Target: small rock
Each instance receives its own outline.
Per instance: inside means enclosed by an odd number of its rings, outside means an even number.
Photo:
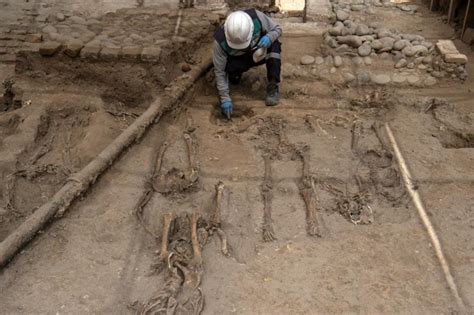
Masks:
[[[352,47],[357,48],[362,45],[362,40],[359,36],[353,35],[350,35],[346,36],[339,36],[337,37],[337,41],[341,44],[346,44]]]
[[[119,47],[104,47],[100,52],[100,58],[104,60],[115,60],[119,58],[121,54],[121,48]]]
[[[124,46],[122,49],[122,57],[127,60],[131,61],[135,61],[138,60],[140,56],[142,51],[142,47],[137,45],[127,45],[129,46]]]
[[[398,69],[402,68],[406,66],[407,66],[407,61],[406,59],[402,59],[400,60],[395,64],[395,68]]]
[[[414,53],[418,56],[424,56],[428,55],[429,51],[428,50],[425,46],[421,45],[416,45],[412,47],[414,48],[416,52]]]
[[[367,56],[368,57],[364,57],[364,60],[363,58],[365,64],[367,65],[371,65],[372,64],[372,60],[371,58]]]
[[[427,68],[427,66],[423,64],[420,64],[416,67],[421,70],[426,70]]]
[[[42,30],[43,33],[49,34],[54,33],[58,33],[57,29],[53,26],[52,25],[49,25],[45,26]]]
[[[378,85],[385,85],[389,83],[390,83],[391,79],[390,76],[384,74],[380,74],[378,75],[372,75],[371,78],[372,82]]]
[[[372,41],[371,46],[374,50],[380,50],[383,46],[382,42],[381,41],[377,39],[377,40]]]
[[[370,43],[365,43],[359,47],[358,50],[358,54],[363,57],[369,56],[372,50],[372,47]]]
[[[337,72],[335,71],[337,71],[335,67],[333,67],[330,69],[330,73],[333,74]]]
[[[410,85],[416,85],[419,81],[420,80],[418,76],[414,75],[411,75],[407,77],[407,80]]]
[[[341,57],[339,56],[334,56],[334,65],[335,67],[339,67],[342,65],[342,61],[343,62]]]
[[[397,84],[402,84],[406,82],[406,76],[401,75],[397,73],[396,73],[392,75],[392,82],[396,83]]]
[[[348,19],[350,15],[349,14],[348,12],[341,10],[337,10],[336,12],[336,16],[337,20],[342,21],[344,21]]]
[[[327,36],[324,40],[327,46],[332,47],[330,48],[334,48],[338,47],[338,44],[336,40],[332,37],[331,36]]]
[[[424,58],[425,57],[418,57],[414,59],[415,66],[416,65],[417,65],[421,64]]]
[[[363,24],[359,24],[355,29],[355,34],[359,36],[368,35],[372,33],[368,26]]]
[[[84,25],[86,24],[86,20],[84,18],[77,16],[73,16],[69,18],[70,21],[75,24],[79,24]]]
[[[43,40],[43,35],[41,34],[29,34],[25,36],[25,42],[32,43],[41,43]]]
[[[411,63],[408,63],[406,67],[409,69],[414,69],[415,68],[415,64],[413,62],[409,62]]]
[[[305,55],[301,57],[300,62],[301,65],[310,65],[314,63],[315,62],[315,58],[309,55]]]
[[[344,53],[348,51],[350,50],[348,49],[350,49],[348,45],[344,44],[343,44],[339,46],[334,50],[339,53]]]
[[[335,27],[330,28],[328,31],[329,34],[333,36],[339,36],[343,34],[341,34],[343,27],[344,29],[344,26],[340,26],[340,27],[335,26]]]
[[[324,59],[322,57],[318,56],[315,58],[315,63],[318,65],[320,65],[324,63]]]
[[[405,56],[410,57],[414,56],[417,52],[417,50],[412,46],[405,46],[407,47],[403,48],[402,52]]]
[[[72,58],[78,57],[81,50],[84,46],[84,44],[81,40],[75,39],[73,40],[71,40],[66,43],[64,53],[68,56]]]
[[[423,85],[428,87],[433,86],[437,84],[437,80],[432,76],[428,76],[424,81]]]
[[[142,61],[149,62],[156,62],[160,60],[161,54],[161,49],[158,47],[146,47],[142,50],[141,59]]]
[[[378,52],[387,52],[391,50],[392,50],[394,43],[395,40],[393,38],[389,37],[383,37],[385,38],[381,38],[380,41],[382,45],[382,48],[378,50],[380,51]]]
[[[365,84],[369,82],[370,82],[371,78],[369,73],[365,71],[361,71],[357,73],[357,79],[360,85],[361,84]]]
[[[393,33],[388,30],[384,28],[382,28],[377,30],[377,35],[379,39],[387,37],[393,37],[394,35]]]
[[[352,60],[353,64],[358,66],[363,64],[363,59],[359,57],[355,56],[357,57],[353,57]]]
[[[423,36],[419,35],[411,34],[402,34],[402,38],[407,40],[411,42],[414,41],[416,41],[421,42],[425,40]]]
[[[405,40],[398,40],[393,43],[393,49],[397,51],[400,51],[404,49],[409,43],[409,41]]]
[[[364,36],[360,36],[363,42],[370,42],[370,43],[374,41],[375,39],[373,35],[362,35]]]
[[[346,83],[347,83],[351,82],[355,80],[355,76],[353,74],[349,73],[345,72],[347,73],[343,73],[343,77]]]
[[[439,71],[434,71],[430,74],[434,77],[437,78],[441,78],[443,77],[443,73]]]
[[[355,4],[351,5],[351,10],[354,11],[359,12],[357,11],[362,11],[365,7],[365,5],[359,4]]]
[[[50,41],[42,44],[39,49],[39,53],[43,56],[52,56],[58,52],[62,47],[62,45],[60,43],[52,41]]]
[[[381,59],[388,60],[392,58],[392,55],[391,54],[387,52],[384,52],[379,55]]]
[[[432,62],[432,58],[433,60],[432,56],[427,56],[423,58],[422,62],[425,64],[431,64]]]
[[[57,21],[61,22],[65,20],[65,15],[62,13],[57,13],[56,16]]]

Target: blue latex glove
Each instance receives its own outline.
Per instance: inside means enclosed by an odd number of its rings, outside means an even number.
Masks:
[[[269,36],[267,35],[266,35],[262,37],[257,45],[257,47],[261,48],[262,47],[267,48],[267,49],[271,46],[272,42]]]
[[[224,101],[221,105],[221,110],[224,116],[227,116],[225,117],[230,120],[233,109],[233,103],[230,101]]]

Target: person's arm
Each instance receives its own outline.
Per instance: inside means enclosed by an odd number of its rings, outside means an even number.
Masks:
[[[279,38],[282,34],[282,29],[280,25],[263,13],[259,11],[256,11],[258,17],[261,22],[263,31],[267,33],[265,34],[270,38],[272,43]]]
[[[231,101],[229,90],[228,76],[225,70],[227,63],[227,55],[220,45],[215,41],[214,44],[213,61],[216,80],[216,84],[220,98],[221,102],[222,103],[226,101]]]

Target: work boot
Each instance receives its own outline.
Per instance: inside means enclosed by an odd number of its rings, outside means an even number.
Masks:
[[[236,85],[240,84],[241,79],[242,75],[243,74],[236,74],[234,75],[229,75],[229,82],[234,85]]]
[[[265,102],[267,106],[274,106],[278,105],[280,97],[279,93],[279,89],[278,84],[274,83],[269,83],[267,87],[267,93],[266,100]]]

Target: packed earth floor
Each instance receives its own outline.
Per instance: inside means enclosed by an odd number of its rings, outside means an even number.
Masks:
[[[432,243],[407,190],[388,130],[392,131],[444,251],[465,312],[472,313],[474,305],[474,79],[473,49],[455,40],[456,48],[470,60],[465,64],[455,66],[442,62],[434,46],[439,39],[452,39],[454,30],[419,2],[416,7],[402,7],[375,1],[332,2],[339,23],[303,23],[296,18],[283,18],[281,104],[271,108],[264,106],[266,76],[264,67],[246,72],[239,86],[230,86],[236,110],[230,122],[219,114],[213,71],[208,71],[132,145],[79,198],[43,228],[0,272],[0,309],[4,314],[163,314],[169,313],[242,314],[414,313],[419,314],[458,314],[461,308],[448,284]],[[151,106],[208,59],[211,53],[212,32],[226,14],[188,9],[182,11],[153,8],[128,9],[93,18],[60,13],[44,21],[36,11],[17,26],[10,16],[32,11],[3,3],[3,14],[0,80],[5,82],[0,120],[0,241],[6,238],[60,189]],[[368,38],[348,39],[344,31],[353,28]],[[179,18],[185,31],[175,29]]]

